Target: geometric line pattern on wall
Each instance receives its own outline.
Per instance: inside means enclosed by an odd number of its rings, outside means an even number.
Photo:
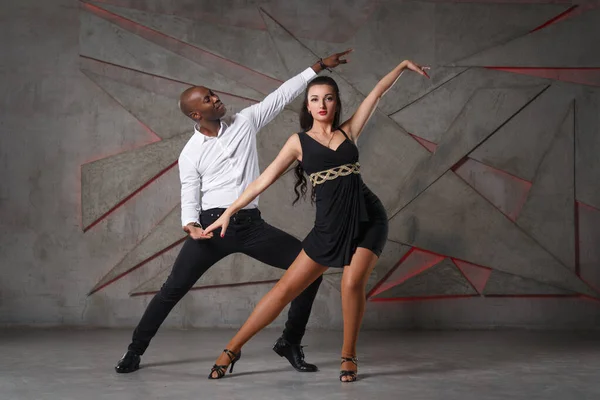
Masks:
[[[399,300],[409,298],[418,298],[422,297],[433,298],[460,297],[475,296],[479,294],[477,292],[457,267],[452,262],[448,257],[439,262],[433,266],[413,276],[409,277],[401,283],[390,287],[385,290],[378,291],[376,295],[373,296],[372,301],[376,301],[381,299],[392,300]]]
[[[220,27],[225,26],[230,28],[259,31],[265,31],[265,26],[259,15],[259,7],[266,7],[271,15],[277,16],[286,27],[297,37],[318,39],[336,43],[340,43],[353,36],[380,6],[379,2],[368,0],[360,0],[337,5],[328,5],[331,12],[321,12],[322,2],[318,0],[306,0],[300,3],[285,1],[249,1],[219,2],[203,0],[195,1],[191,7],[188,1],[132,0],[97,0],[92,3],[114,11],[115,6],[126,8],[146,14],[160,14],[176,21],[183,20],[200,25],[208,21]],[[330,24],[332,11],[344,23]],[[311,23],[307,24],[308,19]]]
[[[392,69],[405,57],[417,60],[422,64],[435,66],[430,71],[430,79],[414,79],[403,76],[379,102],[378,109],[386,115],[392,114],[424,96],[433,89],[442,85],[463,72],[466,68],[446,67],[436,59],[435,48],[436,41],[435,12],[437,6],[431,2],[411,1],[402,2],[380,2],[381,6],[353,37],[342,43],[329,42],[322,38],[315,40],[302,39],[301,42],[318,54],[329,54],[342,48],[354,48],[356,55],[349,55],[351,62],[335,71],[359,92],[365,95],[369,93],[376,83]],[[415,36],[413,32],[414,26],[419,26],[419,35]],[[399,38],[412,37],[414,40],[399,40]],[[391,37],[388,32],[395,32]]]
[[[80,69],[85,73],[89,72],[130,86],[163,96],[178,100],[182,91],[193,85],[193,83],[167,77],[125,66],[116,64],[84,55],[80,55]],[[225,96],[229,98],[241,100],[246,100],[248,104],[255,104],[257,100],[213,89],[220,97]],[[262,94],[258,98],[262,98]]]
[[[479,89],[468,102],[442,139],[439,143],[435,153],[429,158],[425,159],[413,169],[398,194],[395,207],[390,215],[394,215],[401,210],[454,165],[490,136],[509,119],[530,102],[545,89],[543,86],[514,89]]]
[[[90,291],[88,295],[92,294],[112,283],[129,273],[181,243],[185,239],[186,235],[181,228],[180,223],[180,217],[181,213],[179,203],[157,224],[157,226],[148,234],[116,265],[104,276],[102,277]]]
[[[483,295],[487,297],[524,296],[573,296],[578,294],[571,291],[556,287],[518,276],[494,270],[491,274],[483,291]]]
[[[505,44],[488,49],[460,61],[454,64],[461,66],[525,67],[562,68],[562,67],[579,68],[596,67],[600,66],[600,54],[597,50],[600,46],[600,9],[593,9],[573,18],[566,19],[511,41]]]
[[[407,131],[431,142],[439,144],[444,136],[449,132],[451,127],[465,106],[473,97],[479,89],[530,87],[536,85],[547,85],[550,81],[540,78],[508,73],[482,68],[469,68],[426,94],[389,116]],[[478,118],[484,118],[488,114],[488,110]]]
[[[594,98],[599,64],[583,70],[579,65],[528,65],[486,64],[499,68],[435,68],[432,81],[403,78],[376,111],[359,143],[365,179],[390,212],[395,204],[405,203],[397,214],[390,213],[390,237],[366,287],[370,301],[385,301],[473,296],[547,296],[580,295],[595,297],[600,286],[597,210],[579,202],[575,209],[575,188],[592,206],[600,206],[590,185],[596,172]],[[244,21],[212,19],[215,9],[184,13],[173,4],[160,5],[155,1],[106,0],[98,6],[83,2],[81,70],[124,109],[163,141],[82,166],[82,181],[109,178],[95,193],[82,200],[87,223],[115,209],[159,175],[156,164],[175,166],[177,152],[168,146],[169,141],[191,134],[191,125],[177,110],[176,101],[181,90],[193,84],[205,84],[219,93],[231,112],[256,102],[314,58],[341,47],[320,35],[304,40],[301,20],[290,22],[286,7],[245,5],[238,15],[252,15]],[[410,2],[399,4],[371,4],[376,13],[360,16],[365,25],[344,30],[346,45],[360,50],[361,58],[333,72],[340,87],[345,112],[354,110],[366,93],[396,59],[396,49],[410,50],[410,45],[382,41],[382,47],[371,46],[383,32],[412,12],[427,33],[416,44],[431,43],[427,49],[414,53],[414,59],[430,65],[435,59],[436,19],[443,16],[445,8],[432,3]],[[590,18],[580,7],[572,7],[548,20],[552,13],[566,8],[565,4],[547,6],[536,16],[531,7],[507,6],[524,12],[505,33],[491,11],[505,6],[460,5],[474,10],[469,19],[484,10],[492,23],[480,37],[470,36],[462,51],[483,54],[525,39],[541,41],[564,23]],[[94,286],[93,293],[181,243],[185,236],[179,224],[179,205]],[[193,287],[203,289],[275,282],[282,273],[241,254],[223,259]],[[292,174],[287,174],[260,197],[264,219],[301,238],[312,225],[309,217],[290,226],[289,215],[307,215],[314,212],[309,203],[290,208],[280,193],[292,193]],[[295,101],[257,136],[261,169],[272,160],[291,132],[297,131],[297,111],[301,102]],[[169,265],[131,291],[131,295],[156,293],[172,269]],[[149,163],[130,172],[118,158],[141,152],[157,149],[137,158]],[[577,131],[558,130],[566,108],[575,97],[577,112],[569,116]],[[202,34],[225,23],[223,41],[214,44]],[[326,282],[339,289],[342,273],[332,268],[325,275]],[[557,190],[563,195],[570,191],[569,206],[562,209],[557,198],[548,197]],[[568,140],[577,140],[575,154],[558,154]],[[193,24],[192,19],[201,20],[203,15],[211,15],[212,24]],[[256,41],[257,45],[238,53],[235,46]],[[474,26],[462,26],[454,35],[478,28]],[[504,44],[500,43],[523,34],[525,28],[533,32]],[[446,52],[456,60],[469,54]],[[557,156],[566,156],[564,162],[551,164]],[[267,67],[261,57],[274,60]],[[545,217],[549,209],[556,211],[549,219]],[[589,85],[570,85],[559,80]],[[246,34],[235,44],[235,37]]]
[[[600,68],[541,68],[531,67],[527,68],[523,67],[485,67],[490,69],[507,72],[532,76],[543,78],[594,86],[600,86]]]
[[[390,220],[389,236],[391,240],[411,245],[465,261],[538,281],[591,296],[597,295],[594,291],[526,234],[458,177],[451,172],[447,172],[400,212]]]
[[[180,94],[193,84],[175,80],[120,66],[82,56],[80,64],[81,71],[113,99],[161,138],[165,139],[190,130],[190,121],[183,116],[177,106]],[[220,91],[214,90],[228,107],[228,111],[236,111],[257,103],[255,100]]]
[[[575,109],[576,120],[575,127],[576,131],[575,135],[576,143],[575,147],[576,191],[576,199],[600,210],[600,190],[598,190],[598,182],[600,182],[600,111],[600,89],[589,90],[589,88],[576,98],[576,111]]]
[[[529,182],[470,158],[466,158],[454,167],[453,171],[466,182],[483,197],[495,206],[504,214],[513,221],[515,221],[526,201],[532,184]]]
[[[530,182],[532,181],[539,167],[540,162],[548,150],[556,133],[557,127],[561,124],[565,114],[565,110],[570,106],[573,99],[579,95],[581,87],[577,85],[553,84],[538,97],[503,126],[491,137],[470,153],[469,157],[479,161],[487,165],[509,173]]]
[[[435,153],[435,152],[437,148],[437,144],[429,141],[425,139],[419,137],[413,134],[409,133],[415,140],[431,153]]]
[[[255,2],[236,2],[236,7],[230,7],[230,4],[203,0],[195,1],[191,7],[188,1],[134,0],[95,0],[90,3],[103,7],[109,8],[112,10],[115,6],[152,14],[158,14],[170,17],[175,17],[188,19],[201,22],[208,20],[220,25],[234,26],[248,29],[261,30],[265,29],[264,25],[258,15],[258,8]]]
[[[567,9],[559,14],[533,29],[529,33],[534,32],[545,28],[553,24],[555,24],[569,18],[580,15],[582,8],[577,5],[572,5]]]
[[[285,67],[288,76],[296,72],[299,65],[304,65],[307,59],[313,59],[317,56],[312,51],[295,37],[284,27],[268,13],[265,9],[261,8],[260,14],[265,25],[274,47],[279,55],[282,63]]]
[[[82,220],[85,231],[143,189],[177,163],[178,155],[193,133],[185,133],[172,138],[153,143],[134,150],[118,154],[82,165],[81,170]]]
[[[121,81],[112,79],[86,70],[82,70],[83,73],[114,100],[143,124],[163,140],[189,131],[189,123],[181,116],[181,112],[173,105],[178,99],[152,92],[133,86]]]
[[[212,89],[250,99],[257,100],[264,98],[264,94],[223,75],[220,70],[213,70],[156,43],[136,34],[130,30],[125,29],[95,14],[96,8],[90,12],[80,12],[80,18],[83,32],[80,36],[80,51],[82,56],[130,69],[181,82],[197,84],[205,84],[210,83]],[[146,33],[164,40],[164,35],[158,32],[151,31]],[[134,27],[143,28],[137,24],[131,23]],[[189,48],[189,52],[194,52],[194,48]],[[242,69],[250,74],[250,69]],[[225,60],[221,61],[226,64]]]
[[[476,265],[464,261],[453,259],[452,260],[458,268],[459,268],[466,278],[476,290],[480,294],[482,294],[484,289],[491,274],[493,270],[489,268]]]
[[[563,121],[558,128],[554,139],[549,150],[540,164],[526,203],[516,222],[521,227],[548,251],[553,254],[567,267],[575,272],[575,201],[574,172],[574,108],[572,104],[568,109]]]
[[[436,60],[438,64],[445,65],[522,36],[534,28],[544,25],[550,20],[555,20],[558,13],[563,15],[569,6],[564,4],[526,4],[522,1],[502,4],[496,1],[483,4],[474,4],[477,2],[450,2],[446,4],[437,4],[435,11],[435,32]]]
[[[376,297],[380,294],[387,291],[392,288],[401,284],[413,277],[420,274],[430,268],[444,260],[444,256],[425,251],[420,249],[411,248],[400,261],[397,266],[393,269],[385,279],[385,281],[380,283],[372,292],[369,297]]]
[[[285,1],[267,1],[261,4],[261,10],[268,13],[274,19],[288,30],[297,38],[316,39],[340,45],[355,36],[370,21],[376,18],[377,12],[383,6],[380,2],[369,0],[357,0],[350,2],[327,4],[328,12],[323,12],[324,3],[320,0],[306,0],[301,2]],[[343,23],[331,25],[331,13],[336,13]],[[310,24],[305,23],[310,20]]]
[[[578,264],[579,274],[582,280],[583,280],[598,291],[600,291],[600,228],[600,209],[591,206],[577,201],[577,211],[578,221],[577,226],[578,232]]]
[[[198,22],[184,16],[182,17],[147,12],[104,4],[102,8],[113,13],[136,23],[167,35],[175,39],[188,44],[256,71],[279,80],[284,80],[289,75],[281,68],[280,63],[264,63],[265,58],[271,60],[278,57],[273,47],[259,12],[258,8],[254,8],[255,17],[263,26],[259,29],[246,28],[229,25],[215,24],[213,19],[209,19]],[[214,39],[214,33],[218,31],[218,40]]]
[[[224,76],[246,86],[266,95],[276,89],[283,82],[226,59],[192,45],[171,37],[163,33],[136,23],[128,19],[96,6],[82,2],[82,6],[88,11],[99,17],[104,19],[152,43],[154,43],[196,63],[219,73]]]

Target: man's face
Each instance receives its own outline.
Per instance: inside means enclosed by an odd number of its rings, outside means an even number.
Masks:
[[[192,111],[190,112],[189,116],[196,121],[205,120],[219,120],[226,114],[226,108],[217,95],[211,90],[205,87],[195,87],[190,100],[190,107]]]

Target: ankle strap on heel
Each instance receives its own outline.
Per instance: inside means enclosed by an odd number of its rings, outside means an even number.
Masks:
[[[236,354],[232,351],[228,349],[224,349],[223,351],[229,358],[231,363],[232,362],[233,362],[240,358],[241,352]]]
[[[358,358],[356,357],[341,357],[341,363],[347,362],[351,362],[355,364],[356,365],[358,365]]]

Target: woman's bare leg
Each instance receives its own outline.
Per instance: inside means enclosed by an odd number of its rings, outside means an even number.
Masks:
[[[350,265],[344,268],[341,286],[343,319],[344,323],[344,340],[342,350],[342,357],[356,357],[356,345],[360,328],[364,313],[366,302],[366,295],[365,290],[368,279],[377,261],[378,257],[371,251],[365,248],[358,247],[353,256]],[[350,361],[341,364],[341,370],[357,371],[357,366]],[[343,381],[350,380],[350,377],[344,377]]]
[[[324,267],[310,259],[303,250],[302,250],[295,260],[275,286],[263,297],[254,309],[250,316],[234,337],[228,344],[226,348],[236,353],[240,351],[243,345],[249,341],[254,335],[274,321],[286,306],[314,281],[326,271],[328,267]],[[216,363],[218,365],[229,365],[230,361],[229,357],[222,352]],[[217,373],[213,372],[213,377],[217,377]]]

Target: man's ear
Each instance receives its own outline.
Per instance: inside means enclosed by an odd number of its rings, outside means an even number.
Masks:
[[[198,121],[202,120],[202,117],[200,113],[196,111],[194,111],[189,114],[189,115],[191,119]]]

